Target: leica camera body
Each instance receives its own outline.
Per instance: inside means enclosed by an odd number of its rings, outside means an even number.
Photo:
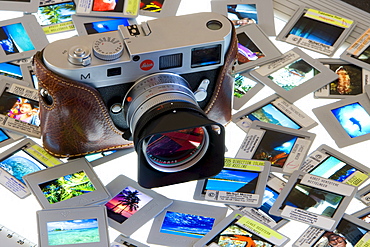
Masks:
[[[46,68],[57,75],[72,81],[96,88],[116,128],[123,132],[123,139],[132,140],[139,157],[139,183],[145,187],[155,187],[207,177],[215,175],[222,169],[224,162],[224,124],[209,116],[208,112],[219,98],[215,97],[216,92],[227,96],[222,98],[226,106],[225,112],[231,112],[232,87],[228,87],[227,93],[218,91],[224,77],[220,74],[225,72],[225,60],[233,39],[233,26],[227,18],[217,13],[200,13],[196,14],[163,18],[148,21],[138,25],[120,26],[118,31],[70,38],[52,43],[45,48],[42,55],[43,62]],[[40,93],[44,103],[52,105],[58,101],[44,84],[40,83]],[[69,119],[61,119],[58,121],[69,121]],[[151,177],[151,182],[144,181]],[[218,114],[223,115],[222,109]]]

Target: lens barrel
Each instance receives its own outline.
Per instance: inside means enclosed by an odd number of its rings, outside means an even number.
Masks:
[[[140,79],[128,90],[123,103],[127,121],[130,128],[131,133],[134,133],[139,119],[151,108],[166,102],[189,102],[197,107],[197,103],[193,93],[190,89],[188,82],[182,77],[176,74],[170,73],[157,73],[152,75],[146,76]]]
[[[143,142],[142,151],[145,155],[147,162],[154,168],[160,171],[167,172],[175,172],[183,170],[190,167],[200,160],[206,151],[209,143],[208,133],[206,129],[202,127],[197,127],[186,129],[157,134],[150,137],[145,141]]]

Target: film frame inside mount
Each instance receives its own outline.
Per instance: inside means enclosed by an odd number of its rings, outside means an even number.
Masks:
[[[40,146],[32,140],[28,138],[26,138],[8,149],[4,151],[0,154],[0,183],[9,190],[20,198],[24,198],[31,194],[31,192],[23,177],[28,174],[36,172],[51,167],[62,164],[62,163],[59,159],[55,158],[49,154]]]
[[[234,110],[238,110],[241,108],[254,96],[265,86],[261,83],[252,77],[250,76],[248,72],[242,72],[240,73],[235,73],[234,76],[234,87],[233,108]]]
[[[27,185],[30,189],[43,209],[53,209],[58,208],[79,207],[99,204],[108,200],[111,196],[96,174],[90,164],[83,157],[57,166],[55,166],[48,169],[29,174],[23,177]]]
[[[355,96],[364,93],[364,89],[369,81],[370,71],[363,68],[354,64],[348,62],[341,59],[331,58],[323,58],[318,60],[326,66],[327,66],[336,73],[338,74],[338,79],[326,85],[318,90],[314,92],[314,98],[323,98],[342,99]]]
[[[283,54],[280,51],[262,30],[260,26],[253,23],[240,27],[236,30],[238,42],[238,47],[237,62],[234,69],[238,72],[246,71],[247,70],[252,69],[262,64],[267,63],[276,59]]]
[[[152,17],[158,18],[170,16],[175,16],[180,5],[181,1],[182,0],[154,0],[156,1],[150,0],[140,0],[140,6],[139,15],[147,16]]]
[[[307,156],[306,160],[303,163],[300,170],[310,174],[318,176],[348,184],[358,187],[369,179],[370,173],[370,168],[358,162],[336,150],[322,143],[317,149]]]
[[[220,173],[213,177],[201,180],[198,180],[194,194],[193,199],[198,200],[202,200],[225,203],[232,205],[255,207],[260,207],[263,199],[269,173],[270,173],[270,162],[264,161],[229,158],[225,158],[225,164]]]
[[[27,13],[32,13],[37,12],[38,7],[40,2],[40,0],[20,0],[16,1],[10,0],[0,0],[1,10],[14,11],[19,11]]]
[[[29,82],[19,80],[4,76],[0,76],[0,103],[1,107],[0,114],[0,127],[6,129],[27,135],[32,137],[41,138],[41,132],[39,112],[40,113],[38,92],[36,89],[29,87]]]
[[[299,169],[307,154],[316,136],[315,134],[306,131],[293,129],[268,123],[258,121],[254,121],[251,126],[238,151],[235,158],[244,159],[266,160],[271,162],[271,171],[286,174],[290,174],[294,171]]]
[[[58,33],[75,30],[72,19],[72,15],[76,13],[75,9],[75,5],[74,1],[70,0],[55,0],[51,1],[40,2],[37,13],[36,11],[35,15],[39,24],[43,30],[46,35]],[[57,9],[60,16],[51,20],[50,15],[45,14],[51,9]]]
[[[355,197],[367,206],[370,206],[370,184],[368,185],[367,185],[359,190],[358,191],[355,196]]]
[[[261,206],[257,208],[253,207],[236,206],[230,205],[226,205],[233,210],[237,210],[241,212],[248,217],[268,227],[276,230],[280,228],[284,225],[290,221],[281,217],[275,216],[270,214],[269,211],[271,207],[275,202],[280,193],[284,186],[285,186],[286,182],[282,180],[278,177],[270,173],[269,176],[264,193],[263,201]]]
[[[205,236],[193,245],[194,247],[215,246],[221,246],[226,243],[237,244],[244,244],[261,243],[261,246],[274,246],[278,247],[285,246],[289,242],[289,238],[281,234],[274,229],[272,229],[244,215],[240,211],[235,211],[224,219],[213,229]],[[240,246],[246,246],[245,244]]]
[[[273,0],[211,0],[211,6],[212,12],[216,12],[228,17],[234,24],[236,28],[242,27],[249,24],[256,24],[269,36],[275,36],[276,34],[275,30],[273,6]]]
[[[333,103],[312,109],[313,112],[331,137],[335,142],[339,148],[345,147],[351,145],[370,139],[370,101],[368,93],[364,93],[359,95],[337,101]],[[368,84],[365,88],[365,92],[370,91],[370,87]]]
[[[370,43],[369,39],[370,35],[370,28],[366,30],[364,30],[366,31],[359,36],[357,40],[350,45],[350,47],[345,50],[340,56],[340,58],[346,61],[368,70],[370,70]]]
[[[76,30],[79,36],[90,35],[98,33],[103,33],[113,31],[117,31],[119,25],[123,25],[125,26],[137,24],[136,19],[126,18],[110,18],[90,17],[86,16],[72,15],[72,20]]]
[[[264,84],[268,86],[272,89],[279,95],[291,103],[293,103],[304,96],[312,92],[313,92],[338,78],[337,74],[317,60],[311,57],[298,48],[296,47],[281,55],[278,59],[263,65],[256,69],[251,71],[250,74]]]
[[[79,0],[76,4],[76,14],[79,15],[86,16],[109,17],[133,18],[137,17],[139,13],[139,9],[140,1],[136,0],[125,0],[109,1],[105,2],[102,0]]]
[[[368,225],[370,222],[370,208],[368,207],[366,207],[352,214],[351,215],[361,220],[366,222]]]
[[[59,246],[99,247],[106,246],[110,246],[108,232],[108,227],[105,206],[90,206],[86,207],[42,210],[36,212],[37,218],[39,237],[39,244],[44,247]]]
[[[294,129],[308,130],[318,125],[318,123],[297,107],[278,95],[274,94],[232,115],[232,121],[240,128],[247,133],[253,121],[257,121],[266,122]]]
[[[345,39],[349,36],[356,24],[353,20],[350,19],[303,6],[300,6],[299,8],[276,37],[276,40],[282,41],[323,54],[329,56],[333,56],[336,50],[344,43]]]
[[[120,232],[127,237],[129,236],[150,220],[160,213],[166,208],[171,205],[173,201],[160,194],[159,194],[152,190],[143,188],[135,181],[123,175],[120,175],[106,185],[107,190],[112,196],[105,205],[107,209],[108,221],[108,225]],[[131,202],[131,207],[126,205]]]
[[[16,60],[26,58],[32,57],[37,51],[41,50],[49,43],[47,38],[45,34],[34,15],[25,15],[18,18],[11,19],[0,21],[0,62],[7,62]]]
[[[12,131],[8,131],[0,128],[0,148],[4,147],[21,139],[25,137],[24,135],[21,135],[17,133]]]
[[[328,231],[333,231],[341,219],[344,214],[346,209],[357,191],[357,187],[328,179],[316,176],[299,171],[295,171],[290,177],[280,194],[275,203],[270,210],[270,214],[294,220],[327,230]]]
[[[28,82],[32,82],[32,77],[30,72],[29,65],[28,63],[20,63],[20,64],[12,62],[2,62],[4,63],[0,63],[0,75],[12,78],[19,80],[22,80]]]
[[[298,239],[293,243],[293,247],[327,246],[329,243],[329,246],[365,246],[360,244],[368,243],[370,236],[370,225],[352,215],[344,214],[342,218],[335,229],[331,231],[326,231],[322,229],[314,227],[308,227]]]
[[[227,207],[222,207],[195,203],[183,201],[174,200],[173,203],[155,218],[148,236],[147,243],[178,247],[191,246],[216,226],[221,220],[225,218],[227,211]],[[190,224],[191,227],[186,227],[186,224]]]

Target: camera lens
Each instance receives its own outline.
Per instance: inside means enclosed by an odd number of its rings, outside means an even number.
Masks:
[[[197,106],[197,102],[192,91],[190,90],[188,82],[182,77],[178,75],[170,73],[159,73],[147,76],[139,80],[128,90],[123,103],[127,121],[131,131],[131,133],[134,133],[138,122],[152,107],[166,103],[171,104],[171,102],[187,102],[196,106]]]
[[[140,78],[128,91],[123,102],[123,109],[126,122],[130,129],[127,134],[133,140],[135,149],[138,154],[138,183],[145,188],[151,188],[210,177],[219,173],[224,165],[224,129],[222,125],[210,120],[198,104],[188,82],[182,76],[172,73],[157,73]]]
[[[143,142],[143,151],[147,161],[154,168],[160,171],[167,172],[175,172],[180,171],[192,166],[201,159],[208,147],[209,139],[207,131],[202,127],[195,127],[197,128],[192,128],[157,134],[152,136]]]

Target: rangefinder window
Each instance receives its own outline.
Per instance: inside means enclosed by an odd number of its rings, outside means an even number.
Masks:
[[[193,68],[204,66],[212,65],[221,63],[221,45],[219,44],[217,45],[191,49],[193,50],[192,51],[191,66]]]
[[[161,70],[175,68],[182,67],[183,55],[182,53],[177,53],[179,54],[173,54],[159,57],[159,69]]]

